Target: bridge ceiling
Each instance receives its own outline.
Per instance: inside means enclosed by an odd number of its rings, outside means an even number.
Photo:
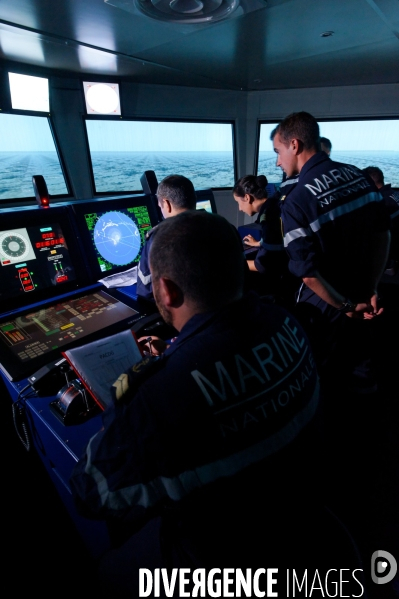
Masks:
[[[0,60],[6,63],[23,63],[64,73],[102,75],[141,82],[248,91],[291,88],[392,83],[399,83],[399,0],[236,0],[230,15],[224,20],[191,24],[180,22],[166,22],[148,16],[139,11],[139,0],[4,0],[0,0]],[[159,0],[142,0],[155,6]],[[209,0],[220,4],[229,0]]]

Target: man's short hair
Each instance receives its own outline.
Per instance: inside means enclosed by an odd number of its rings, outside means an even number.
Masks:
[[[301,141],[305,149],[320,151],[320,139],[319,126],[315,118],[309,113],[303,111],[299,112],[293,113],[284,118],[277,127],[276,134],[278,133],[283,143],[287,145],[293,139],[297,139]]]
[[[276,125],[273,129],[270,134],[270,140],[274,141],[273,140],[275,136],[278,131],[278,125]]]
[[[363,169],[363,172],[369,175],[373,180],[375,184],[380,185],[384,185],[384,176],[382,170],[378,167],[374,166],[370,166]]]
[[[332,144],[330,140],[328,138],[324,137],[320,137],[320,144],[326,148],[330,153],[332,149]]]
[[[186,297],[195,303],[201,311],[214,310],[240,298],[243,291],[245,262],[242,250],[242,243],[234,227],[222,216],[201,211],[190,211],[181,212],[173,218],[163,220],[155,230],[153,235],[154,239],[150,251],[150,266],[153,280],[153,284],[162,277],[170,279],[180,287]]]
[[[159,198],[166,199],[176,208],[191,210],[196,208],[196,200],[197,200],[193,184],[189,179],[181,175],[174,174],[166,177],[159,183],[156,194]]]

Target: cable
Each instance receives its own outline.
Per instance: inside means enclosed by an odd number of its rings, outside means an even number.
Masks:
[[[26,401],[29,397],[34,395],[32,393],[28,393],[25,397],[21,395],[31,386],[27,384],[19,393],[17,399],[12,405],[12,411],[14,426],[17,434],[21,442],[27,451],[31,451],[30,450],[32,446],[31,436],[29,432],[29,428],[26,415]]]

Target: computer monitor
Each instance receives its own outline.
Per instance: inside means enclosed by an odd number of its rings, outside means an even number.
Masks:
[[[196,190],[195,192],[197,197],[196,208],[198,210],[205,210],[210,213],[217,213],[216,205],[213,192],[210,188],[205,190]]]
[[[0,312],[27,306],[79,288],[85,279],[85,273],[82,269],[82,259],[68,211],[65,207],[50,208],[44,209],[37,207],[26,210],[5,211],[0,214]]]
[[[138,265],[145,240],[146,233],[158,222],[151,197],[147,195],[108,198],[104,200],[93,200],[76,203],[72,206],[76,220],[88,270],[90,274],[90,282],[94,282],[113,274],[126,270]]]
[[[103,290],[70,294],[34,308],[29,308],[0,318],[0,369],[11,382],[28,377],[52,361],[62,358],[61,352],[72,347],[84,344],[131,327],[141,317],[137,311],[114,298]]]

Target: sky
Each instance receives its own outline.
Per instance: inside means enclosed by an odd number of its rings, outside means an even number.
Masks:
[[[347,121],[339,121],[319,122],[320,131],[320,135],[328,138],[332,142],[332,151],[393,151],[398,152],[399,126],[399,119],[379,120]],[[260,151],[273,151],[272,142],[270,139],[270,133],[277,123],[261,123]]]
[[[135,121],[120,120],[118,118],[111,120],[86,120],[89,142],[91,151],[140,151],[144,152],[157,151],[232,151],[233,146],[232,127],[230,123],[195,123],[173,122]],[[54,151],[55,148],[47,117],[7,114],[0,114],[0,151],[22,151],[26,152],[37,151]]]
[[[116,120],[111,121],[99,120],[86,120],[90,147],[91,151],[140,151],[144,152],[163,151],[232,151],[232,126],[228,123],[202,123],[139,121]]]
[[[142,121],[132,121],[117,118],[110,120],[86,120],[88,135],[91,151],[136,151],[147,152],[156,151],[160,152],[169,151],[232,151],[233,144],[232,127],[230,123],[201,123]],[[320,133],[331,140],[333,151],[398,151],[399,127],[399,119],[379,120],[320,122]],[[0,114],[0,151],[54,151],[55,147],[47,118],[23,115],[7,114]],[[270,133],[277,123],[261,123],[260,151],[273,151]]]
[[[0,114],[0,151],[22,151],[26,152],[37,151],[55,151],[55,147],[47,117],[40,117],[23,115],[7,114]]]

